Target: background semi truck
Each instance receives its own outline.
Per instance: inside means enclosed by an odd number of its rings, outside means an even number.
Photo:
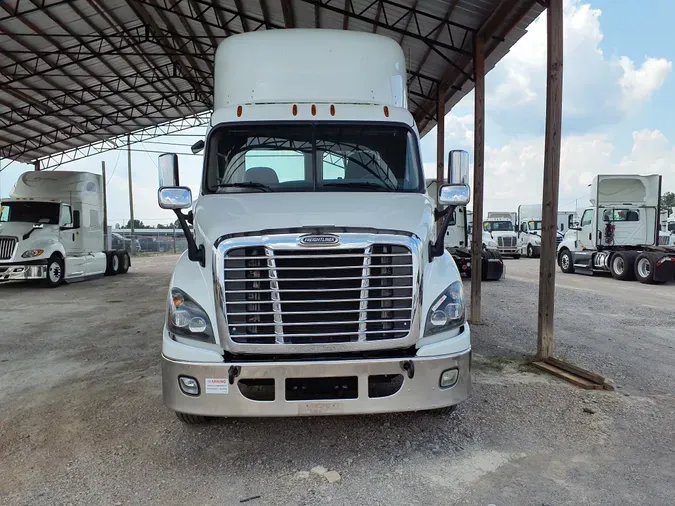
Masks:
[[[449,411],[469,396],[471,345],[460,272],[443,242],[455,209],[468,204],[469,188],[465,184],[441,185],[437,198],[446,209],[436,214],[433,198],[426,192],[416,124],[407,108],[406,63],[402,48],[388,37],[360,32],[298,29],[254,32],[227,37],[217,48],[214,65],[214,108],[206,141],[197,143],[194,150],[204,149],[203,173],[198,197],[193,203],[190,188],[180,187],[177,155],[160,155],[159,206],[174,209],[188,240],[188,250],[178,260],[167,291],[167,315],[162,334],[163,401],[185,423],[202,422],[205,416],[296,416],[428,410]]]
[[[531,258],[540,256],[541,250],[542,208],[540,204],[534,204],[532,205],[520,205],[518,208],[518,222],[517,232],[518,236],[517,249],[519,253]],[[557,229],[556,240],[557,244],[561,243],[565,235],[564,231],[569,229],[570,225],[574,225],[576,213],[568,211],[560,211],[557,215]]]
[[[42,280],[48,287],[56,287],[64,281],[74,282],[102,275],[126,274],[131,264],[128,252],[123,250],[104,250],[103,203],[104,196],[101,175],[85,172],[61,171],[39,172],[22,173],[9,196],[0,203],[0,282],[11,281]]]
[[[564,273],[578,272],[587,274],[610,273],[615,279],[626,280],[637,279],[644,283],[660,283],[673,280],[675,273],[675,247],[659,244],[661,175],[597,175],[591,185],[590,200],[591,206],[584,210],[579,226],[574,229],[575,234],[568,234],[558,248],[558,264]]]

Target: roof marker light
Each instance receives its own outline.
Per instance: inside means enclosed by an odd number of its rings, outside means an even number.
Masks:
[[[385,117],[389,117],[389,110],[387,106],[384,106],[384,113]]]
[[[298,108],[296,104],[294,104],[292,108],[292,112],[293,116],[297,116],[298,110]]]
[[[243,108],[240,104],[237,108],[237,117],[241,117],[243,112]]]
[[[330,112],[331,116],[335,116],[335,107],[332,103],[330,107]]]
[[[316,105],[314,104],[312,104],[311,108],[311,112],[312,116],[315,116],[317,111]]]

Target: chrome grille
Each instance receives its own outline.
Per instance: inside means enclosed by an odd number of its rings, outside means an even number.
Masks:
[[[340,343],[405,338],[410,332],[413,309],[413,260],[411,251],[403,245],[376,244],[365,248],[321,248],[280,250],[262,246],[242,247],[229,250],[224,256],[224,298],[228,329],[231,339],[236,343],[259,344],[299,344]]]
[[[507,247],[511,248],[516,246],[516,238],[512,237],[498,237],[498,246],[501,247]]]
[[[17,243],[17,237],[4,237],[0,237],[0,260],[7,260],[11,258],[13,254],[15,247]]]
[[[659,245],[668,245],[669,243],[670,237],[668,236],[659,235]]]

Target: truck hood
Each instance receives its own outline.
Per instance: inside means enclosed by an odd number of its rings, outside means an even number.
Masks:
[[[11,237],[16,237],[18,241],[13,257],[2,261],[6,263],[23,259],[21,256],[26,250],[37,249],[43,249],[47,251],[54,248],[52,247],[59,242],[58,225],[44,225],[42,229],[37,229],[31,233],[28,239],[23,239],[24,235],[32,230],[34,224],[25,222],[6,222],[0,224],[0,236]]]
[[[16,237],[20,241],[22,241],[23,235],[31,231],[33,227],[33,223],[23,222],[4,222],[0,224],[0,236],[5,236]],[[38,235],[46,230],[50,230],[52,227],[56,227],[56,225],[43,225],[43,229],[34,231],[31,235],[31,238]]]
[[[214,194],[200,196],[194,204],[195,225],[197,232],[207,244],[212,244],[223,235],[284,229],[338,227],[401,231],[417,235],[421,240],[427,240],[433,225],[433,202],[426,194],[420,194],[347,192],[297,193],[261,193]]]

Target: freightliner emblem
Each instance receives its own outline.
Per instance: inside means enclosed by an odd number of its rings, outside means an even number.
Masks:
[[[300,245],[307,246],[319,246],[338,245],[340,241],[339,236],[335,235],[325,234],[320,235],[309,235],[301,236],[298,240]]]

